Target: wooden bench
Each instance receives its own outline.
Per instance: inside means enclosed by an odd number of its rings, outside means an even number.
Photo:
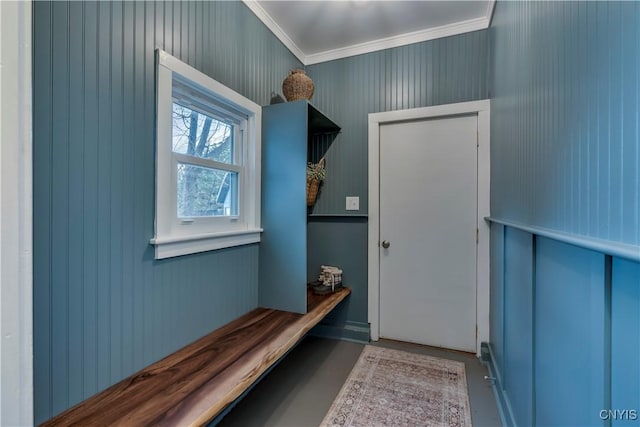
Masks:
[[[352,291],[346,288],[326,296],[308,295],[308,311],[305,315],[269,309],[258,308],[242,316],[62,413],[42,425],[49,426],[90,425],[99,426],[111,425],[132,426],[163,425],[171,426],[204,425],[219,415],[302,339],[307,332],[318,323],[340,302]]]

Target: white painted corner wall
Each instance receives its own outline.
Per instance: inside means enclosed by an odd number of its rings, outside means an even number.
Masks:
[[[28,1],[0,1],[0,97],[2,101],[0,109],[0,342],[0,426],[33,426],[33,332],[32,309],[32,120],[31,80],[32,42],[32,3]]]

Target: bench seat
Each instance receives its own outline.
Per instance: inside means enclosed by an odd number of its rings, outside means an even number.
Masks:
[[[351,292],[347,287],[327,296],[319,296],[308,293],[308,311],[305,315],[264,308],[257,308],[95,395],[44,423],[45,426],[104,426],[108,425],[135,426],[162,425],[171,426],[204,425],[213,419],[238,398],[271,367],[301,340],[308,331],[322,320],[331,310]]]

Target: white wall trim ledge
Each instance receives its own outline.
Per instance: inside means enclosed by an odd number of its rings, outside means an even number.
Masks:
[[[542,227],[528,225],[500,218],[492,217],[484,217],[486,221],[506,226],[524,231],[540,236],[545,237],[591,250],[637,262],[640,262],[640,246],[639,246],[574,234],[564,232]]]
[[[162,259],[220,249],[250,244],[259,243],[263,228],[258,229],[238,230],[234,231],[191,235],[184,236],[152,238],[149,243],[155,246],[155,259]]]

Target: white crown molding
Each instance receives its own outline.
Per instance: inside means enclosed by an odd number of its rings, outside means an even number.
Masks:
[[[488,21],[487,28],[490,26],[494,10],[495,10],[496,0],[489,0],[487,4],[487,6],[486,17]]]
[[[309,65],[343,58],[372,52],[436,39],[460,34],[488,28],[488,18],[482,17],[433,28],[403,34],[345,47],[309,55],[306,55],[304,63]]]
[[[288,35],[263,8],[257,1],[253,0],[241,0],[267,27],[291,52],[295,56],[305,65],[305,60],[306,56],[302,50],[294,43]]]
[[[313,54],[305,54],[259,3],[255,0],[241,0],[305,66],[382,50],[451,36],[484,29],[489,27],[496,1],[488,0],[485,16],[432,28],[398,35]]]

